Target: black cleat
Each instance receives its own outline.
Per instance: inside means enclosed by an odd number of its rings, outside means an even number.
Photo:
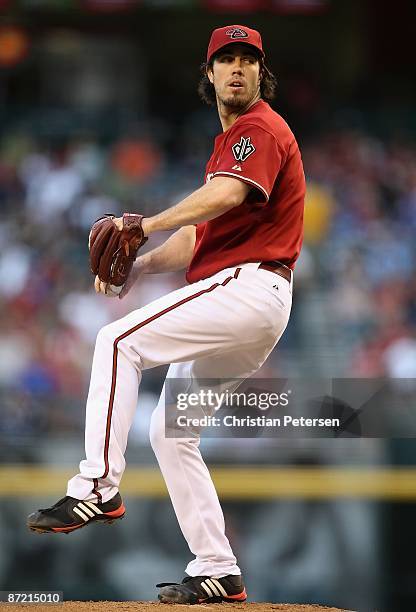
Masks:
[[[49,508],[45,509],[41,509],[29,515],[27,521],[27,525],[30,530],[41,533],[49,532],[54,533],[68,533],[97,521],[103,521],[107,523],[111,523],[118,519],[124,518],[125,512],[125,508],[119,492],[112,499],[104,503],[94,503],[76,499],[69,496],[63,498]]]
[[[215,578],[207,576],[185,577],[181,584],[175,583],[160,583],[156,585],[160,590],[158,597],[161,603],[194,604],[202,603],[239,602],[244,602],[247,598],[243,580],[241,575],[228,575],[221,578]]]

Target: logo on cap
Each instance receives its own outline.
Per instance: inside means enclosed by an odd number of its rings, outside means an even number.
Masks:
[[[233,39],[247,38],[248,37],[248,33],[242,29],[240,28],[231,28],[225,32],[226,35]]]

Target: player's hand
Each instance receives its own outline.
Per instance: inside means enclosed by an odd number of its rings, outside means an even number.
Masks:
[[[134,264],[132,269],[119,295],[119,299],[123,299],[127,294],[135,283],[145,274],[146,270],[146,266],[144,262],[144,257],[139,257]]]
[[[94,286],[96,293],[100,293],[108,297],[118,297],[121,291],[122,287],[117,287],[110,285],[110,284],[100,280],[99,276],[95,276]]]
[[[146,265],[143,257],[137,259],[131,271],[125,284],[121,287],[112,286],[111,284],[101,280],[97,275],[94,282],[94,287],[97,294],[100,293],[107,297],[118,297],[121,299],[129,292],[131,288],[146,271]]]

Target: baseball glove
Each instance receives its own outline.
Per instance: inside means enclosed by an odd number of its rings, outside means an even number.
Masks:
[[[147,240],[144,236],[142,226],[143,215],[123,213],[123,227],[120,231],[113,221],[115,215],[109,213],[95,221],[91,229],[89,237],[90,265],[93,274],[98,276],[100,280],[116,287],[124,285],[131,270],[139,249]]]

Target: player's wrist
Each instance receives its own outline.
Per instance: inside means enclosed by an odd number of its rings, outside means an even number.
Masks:
[[[148,218],[143,218],[142,221],[142,228],[144,236],[147,237],[152,233],[153,233],[152,218],[150,217]]]
[[[171,209],[166,209],[168,210],[158,214],[151,217],[147,217],[142,219],[142,228],[144,236],[147,237],[156,232],[161,231],[168,231],[175,228],[177,226],[174,224],[172,225],[169,219],[170,219],[171,215],[167,214]]]

